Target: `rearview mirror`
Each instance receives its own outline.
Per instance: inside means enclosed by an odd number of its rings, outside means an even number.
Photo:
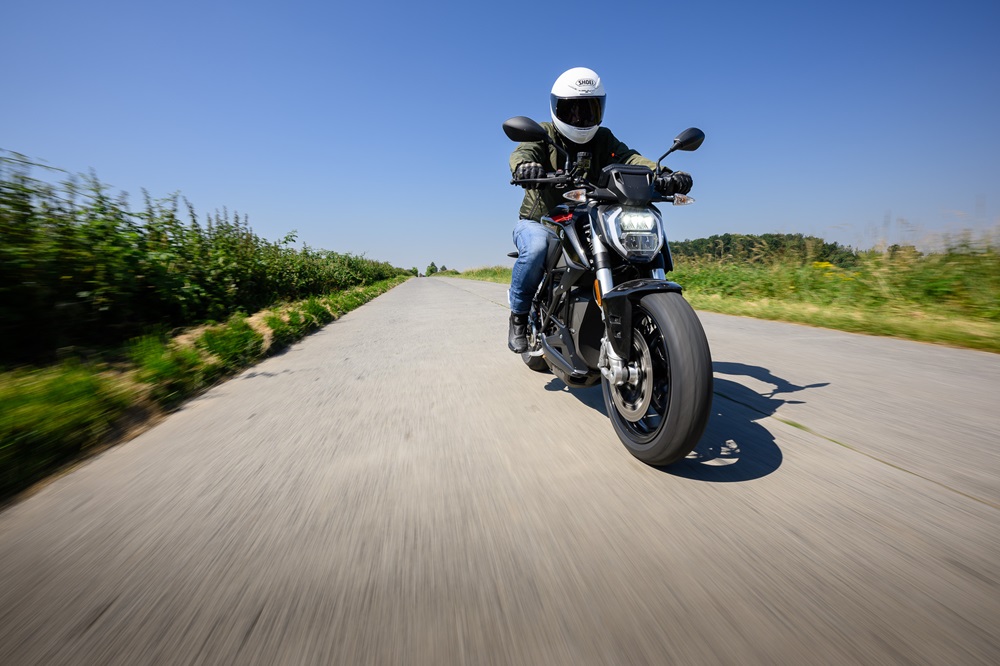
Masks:
[[[685,130],[674,139],[673,150],[690,151],[697,150],[702,144],[705,138],[704,132],[697,128],[692,127]]]
[[[656,172],[660,174],[660,163],[669,155],[676,150],[687,151],[693,151],[700,147],[705,139],[705,135],[703,131],[697,128],[692,127],[685,130],[675,137],[673,144],[670,149],[657,160],[656,167]]]
[[[513,141],[522,142],[534,142],[543,141],[548,142],[550,138],[547,132],[536,121],[524,116],[517,116],[507,120],[503,124],[503,130],[507,137]]]

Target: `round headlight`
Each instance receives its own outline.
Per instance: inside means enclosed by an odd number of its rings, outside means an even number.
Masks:
[[[662,247],[663,239],[659,226],[660,220],[657,210],[646,208],[624,208],[616,206],[606,211],[605,220],[607,235],[618,252],[628,260],[648,261],[655,257]]]

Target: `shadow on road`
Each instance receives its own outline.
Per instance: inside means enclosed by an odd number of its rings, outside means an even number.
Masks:
[[[661,471],[686,478],[716,482],[737,482],[757,479],[772,473],[780,467],[783,457],[773,435],[757,421],[774,414],[782,404],[804,404],[802,400],[786,400],[778,395],[827,386],[828,382],[799,386],[773,374],[763,367],[731,362],[713,362],[715,375],[714,386],[713,415],[699,444],[688,458]],[[724,378],[719,375],[747,377],[775,387],[768,392],[758,392],[739,382]]]
[[[699,444],[687,459],[667,467],[657,468],[666,473],[685,478],[722,483],[748,481],[768,475],[780,467],[783,457],[774,437],[758,420],[771,415],[783,404],[804,404],[799,400],[788,400],[776,396],[827,386],[829,382],[799,386],[774,375],[766,368],[739,363],[715,362],[713,368],[715,372],[712,416]],[[584,389],[569,390],[561,380],[554,378],[545,387],[551,391],[568,391],[583,403],[607,416],[601,386]],[[772,385],[774,390],[760,393],[736,381],[724,378],[718,375],[743,376]]]

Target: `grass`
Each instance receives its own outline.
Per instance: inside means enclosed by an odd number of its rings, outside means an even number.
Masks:
[[[305,300],[282,304],[248,317],[238,313],[222,324],[206,326],[173,338],[152,335],[131,340],[126,350],[127,361],[113,368],[108,365],[69,363],[43,368],[21,368],[0,373],[0,499],[11,496],[67,462],[111,442],[129,412],[153,414],[172,409],[200,391],[271,354],[277,353],[297,340],[403,282],[409,276],[400,276],[368,285]]]
[[[798,323],[860,333],[904,338],[1000,353],[1000,255],[988,241],[972,242],[968,238],[956,240],[940,252],[923,254],[910,247],[896,247],[885,250],[853,253],[850,267],[840,267],[826,261],[813,261],[794,253],[779,255],[675,257],[676,269],[667,276],[684,286],[686,299],[697,309],[729,314]],[[459,277],[509,284],[511,268],[496,266],[464,271]]]
[[[767,299],[748,301],[736,298],[685,291],[685,298],[698,310],[796,323],[851,332],[901,338],[1000,353],[1000,323],[987,320],[975,319],[954,315],[937,315],[915,308],[894,310],[886,308],[868,310],[837,305],[819,305],[808,303],[779,301]]]
[[[215,357],[224,372],[232,372],[252,364],[262,355],[264,336],[249,325],[245,316],[237,313],[224,325],[207,329],[197,340],[197,345]]]
[[[500,266],[492,266],[472,269],[464,271],[458,274],[457,277],[506,284],[510,284],[512,270],[511,268]]]
[[[169,340],[152,336],[147,336],[133,341],[130,347],[130,355],[135,368],[135,379],[142,384],[148,386],[149,396],[154,402],[166,408],[172,407],[205,385],[215,373],[209,371],[210,366],[206,365],[198,351],[190,347],[178,345]]]
[[[69,363],[43,369],[25,369],[4,373],[0,379],[0,497],[5,496],[37,480],[55,467],[98,443],[113,428],[113,424],[123,416],[131,403],[128,393],[119,383],[101,373],[97,368]]]

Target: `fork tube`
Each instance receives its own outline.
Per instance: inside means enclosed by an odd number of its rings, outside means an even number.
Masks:
[[[607,293],[613,288],[613,284],[608,253],[598,234],[592,228],[591,239],[594,252],[594,258],[596,270],[596,276],[600,285],[602,298]]]

